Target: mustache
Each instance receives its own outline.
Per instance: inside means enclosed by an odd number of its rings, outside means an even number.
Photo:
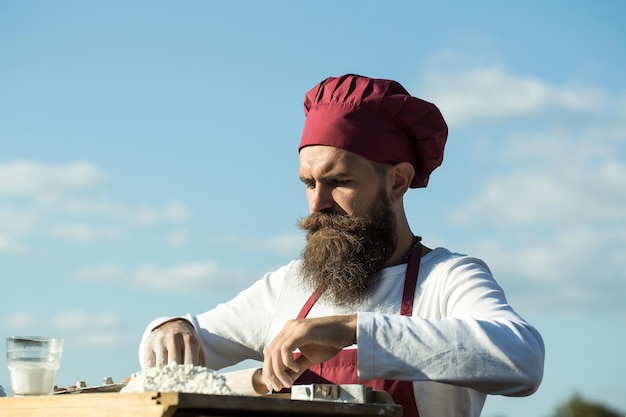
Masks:
[[[325,229],[340,231],[350,233],[356,233],[363,232],[366,228],[367,221],[363,218],[356,217],[345,214],[325,212],[315,212],[300,220],[297,227],[310,233],[314,233]]]

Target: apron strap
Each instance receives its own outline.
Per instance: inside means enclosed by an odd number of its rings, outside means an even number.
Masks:
[[[412,316],[413,303],[415,295],[415,291],[418,279],[419,268],[421,259],[422,246],[419,242],[413,250],[410,255],[405,276],[403,295],[400,314],[404,316]]]
[[[319,286],[312,294],[307,301],[296,318],[301,319],[306,318],[313,306],[319,299],[319,298],[323,292],[323,290]]]

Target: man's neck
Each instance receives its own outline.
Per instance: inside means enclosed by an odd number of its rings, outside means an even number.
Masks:
[[[386,267],[397,265],[407,261],[405,259],[409,253],[415,246],[415,237],[411,231],[408,229],[402,233],[398,233],[398,238],[396,248],[385,264],[385,268]]]

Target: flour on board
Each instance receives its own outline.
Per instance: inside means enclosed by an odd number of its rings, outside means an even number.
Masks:
[[[146,392],[150,391],[167,392],[179,392],[218,395],[236,395],[228,386],[224,377],[215,371],[205,367],[188,364],[184,365],[179,365],[175,363],[149,368],[133,374],[130,380],[120,392]]]

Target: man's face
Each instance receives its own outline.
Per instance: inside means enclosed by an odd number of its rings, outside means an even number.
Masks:
[[[300,180],[306,185],[306,194],[310,212],[326,212],[339,213],[358,216],[370,207],[380,188],[380,177],[371,162],[357,154],[334,147],[318,145],[305,147],[300,152],[300,165],[299,172]]]
[[[368,160],[353,153],[326,146],[313,146],[302,149],[300,155],[300,178],[306,186],[311,215],[300,222],[299,227],[307,232],[307,244],[302,255],[302,272],[307,284],[312,288],[323,287],[330,301],[340,303],[355,303],[363,299],[376,275],[396,247],[395,217],[390,205],[384,180]]]

